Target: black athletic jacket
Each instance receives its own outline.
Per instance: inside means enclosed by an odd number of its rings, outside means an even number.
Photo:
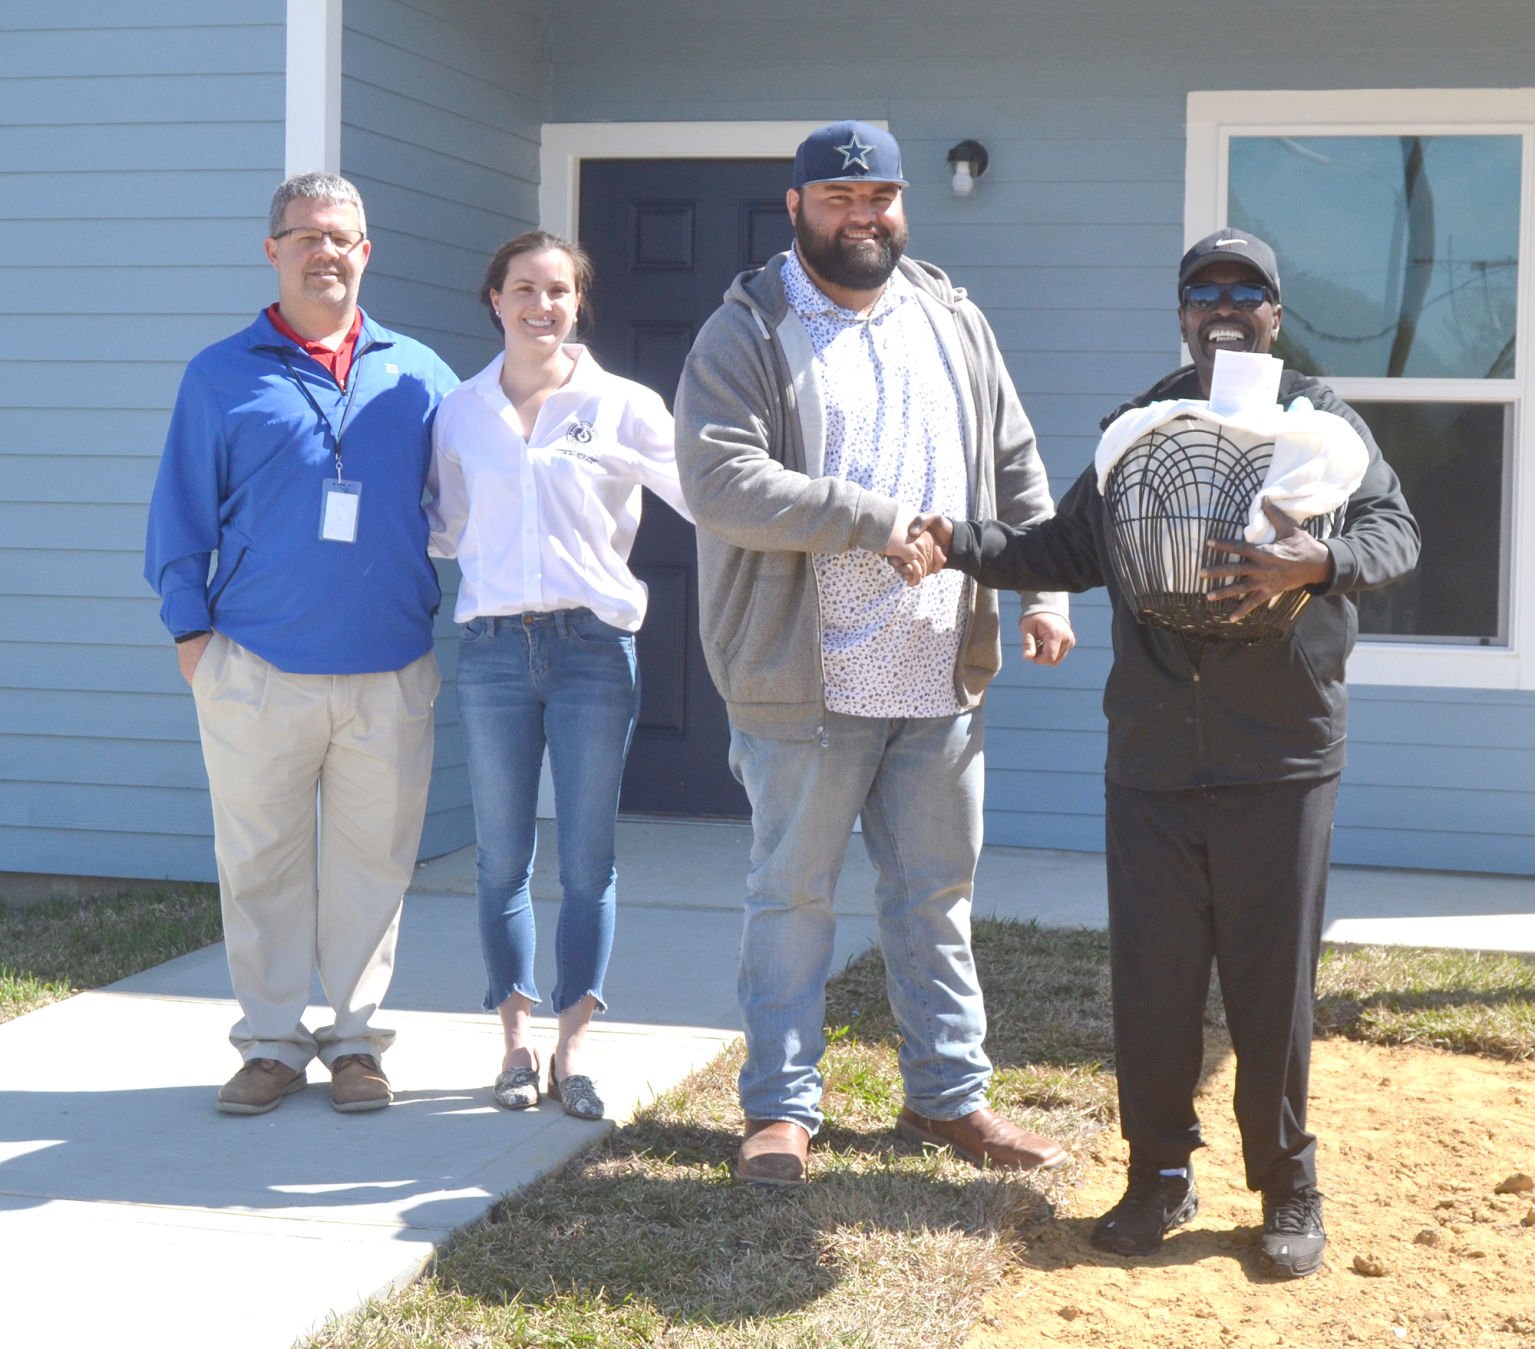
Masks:
[[[1251,644],[1199,642],[1141,623],[1122,598],[1108,558],[1106,510],[1091,463],[1059,504],[1055,517],[1021,530],[996,521],[956,522],[949,564],[996,588],[1086,590],[1104,584],[1111,597],[1114,660],[1103,694],[1108,726],[1108,780],[1136,789],[1165,790],[1329,777],[1344,767],[1347,706],[1343,667],[1358,634],[1353,593],[1390,584],[1408,575],[1417,563],[1421,537],[1396,478],[1362,419],[1323,382],[1286,369],[1279,388],[1281,404],[1304,394],[1316,408],[1344,417],[1358,431],[1370,454],[1365,477],[1347,503],[1340,532],[1326,541],[1336,569],[1331,585],[1316,590],[1288,637]],[[1188,365],[1103,420],[1104,427],[1126,409],[1165,399],[1203,397],[1193,367]]]

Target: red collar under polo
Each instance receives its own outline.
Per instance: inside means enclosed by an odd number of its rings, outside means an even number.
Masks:
[[[354,319],[345,337],[334,350],[320,342],[308,340],[296,332],[281,316],[278,305],[274,303],[266,311],[268,318],[279,333],[298,345],[329,372],[341,388],[345,388],[360,331],[362,316],[360,309],[354,310]]]

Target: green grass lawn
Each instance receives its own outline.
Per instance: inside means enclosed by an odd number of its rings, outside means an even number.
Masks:
[[[1319,974],[1317,1025],[1319,1035],[1339,1034],[1378,1044],[1413,1044],[1510,1060],[1535,1059],[1535,997],[1531,997],[1535,960],[1517,955],[1384,947],[1341,947],[1325,951]]]
[[[734,1085],[741,1051],[735,1048],[553,1175],[498,1203],[487,1219],[462,1233],[417,1283],[312,1338],[311,1349],[497,1349],[501,1346],[921,1346],[953,1343],[976,1320],[986,1293],[1003,1283],[1030,1228],[1046,1220],[1077,1179],[1072,1165],[1044,1177],[989,1174],[897,1141],[891,1128],[902,1097],[882,966],[876,953],[844,972],[829,988],[825,1126],[813,1152],[814,1184],[790,1192],[767,1193],[734,1184],[729,1173],[741,1126]],[[989,1006],[994,1105],[1021,1123],[1078,1149],[1116,1120],[1105,934],[984,921],[975,925],[975,951]],[[1535,961],[1515,956],[1363,947],[1328,949],[1319,976],[1318,1032],[1385,1044],[1418,1044],[1506,1059],[1535,1058]],[[179,886],[170,891],[0,906],[0,1021],[219,940],[218,896],[213,886]],[[1216,990],[1209,1008],[1213,1028],[1222,1020]]]
[[[26,905],[7,903],[0,892],[0,1023],[84,990],[99,987],[222,939],[217,886],[177,884],[174,889],[48,900]]]
[[[831,1041],[825,1064],[827,1125],[813,1149],[814,1183],[792,1192],[766,1193],[732,1183],[729,1172],[741,1122],[734,1089],[738,1047],[557,1173],[496,1205],[488,1220],[464,1232],[421,1281],[311,1339],[311,1349],[487,1349],[491,1346],[923,1346],[955,1343],[978,1317],[985,1294],[1006,1279],[1018,1245],[1075,1183],[1072,1166],[1045,1177],[1003,1178],[897,1142],[891,1125],[901,1103],[894,1030],[884,999],[882,965],[871,955],[832,983],[828,1011]],[[1105,935],[978,921],[974,944],[988,1003],[994,1104],[1024,1125],[1078,1147],[1116,1121]],[[1319,989],[1320,1031],[1382,1043],[1419,1043],[1507,1058],[1535,1057],[1535,963],[1518,957],[1340,947],[1324,956]],[[1211,1021],[1220,1023],[1219,999],[1212,993]]]

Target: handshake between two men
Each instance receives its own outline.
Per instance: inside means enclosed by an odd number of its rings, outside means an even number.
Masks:
[[[1262,500],[1262,509],[1273,531],[1272,542],[1253,544],[1241,539],[1209,540],[1204,545],[1211,557],[1198,575],[1216,584],[1206,593],[1209,601],[1238,601],[1229,617],[1232,622],[1292,591],[1331,586],[1335,576],[1333,557],[1328,547],[1269,499]],[[883,553],[907,586],[915,586],[947,565],[954,534],[953,521],[938,513],[924,513],[912,518],[906,526],[896,525]],[[1024,657],[1042,664],[1056,665],[1075,645],[1071,629],[1063,617],[1044,611],[1025,615],[1021,621]]]
[[[904,529],[898,521],[885,550],[886,558],[908,586],[916,586],[926,577],[944,568],[953,532],[952,522],[940,513],[918,514]]]
[[[953,534],[953,522],[942,514],[926,513],[914,517],[905,528],[897,522],[883,554],[907,586],[917,586],[928,576],[945,568]],[[1066,617],[1049,611],[1039,611],[1023,615],[1020,624],[1023,657],[1038,664],[1052,666],[1059,664],[1074,647],[1075,635]]]

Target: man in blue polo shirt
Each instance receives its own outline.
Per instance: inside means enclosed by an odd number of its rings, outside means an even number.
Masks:
[[[273,199],[265,254],[277,274],[278,300],[241,332],[202,351],[188,366],[177,397],[149,513],[145,576],[162,598],[161,612],[195,699],[214,812],[215,844],[231,980],[243,1013],[230,1035],[245,1065],[218,1093],[218,1108],[230,1114],[263,1114],[306,1084],[306,1064],[317,1055],[331,1072],[331,1103],[344,1113],[384,1108],[392,1095],[379,1061],[394,1033],[369,1024],[389,984],[402,901],[417,856],[433,753],[433,702],[440,682],[432,650],[432,622],[441,594],[426,551],[427,526],[421,505],[435,408],[457,379],[431,349],[373,323],[356,304],[370,249],[362,200],[353,184],[331,174],[305,174],[282,183]],[[333,1015],[332,1024],[309,1031],[302,1021],[316,967]]]

